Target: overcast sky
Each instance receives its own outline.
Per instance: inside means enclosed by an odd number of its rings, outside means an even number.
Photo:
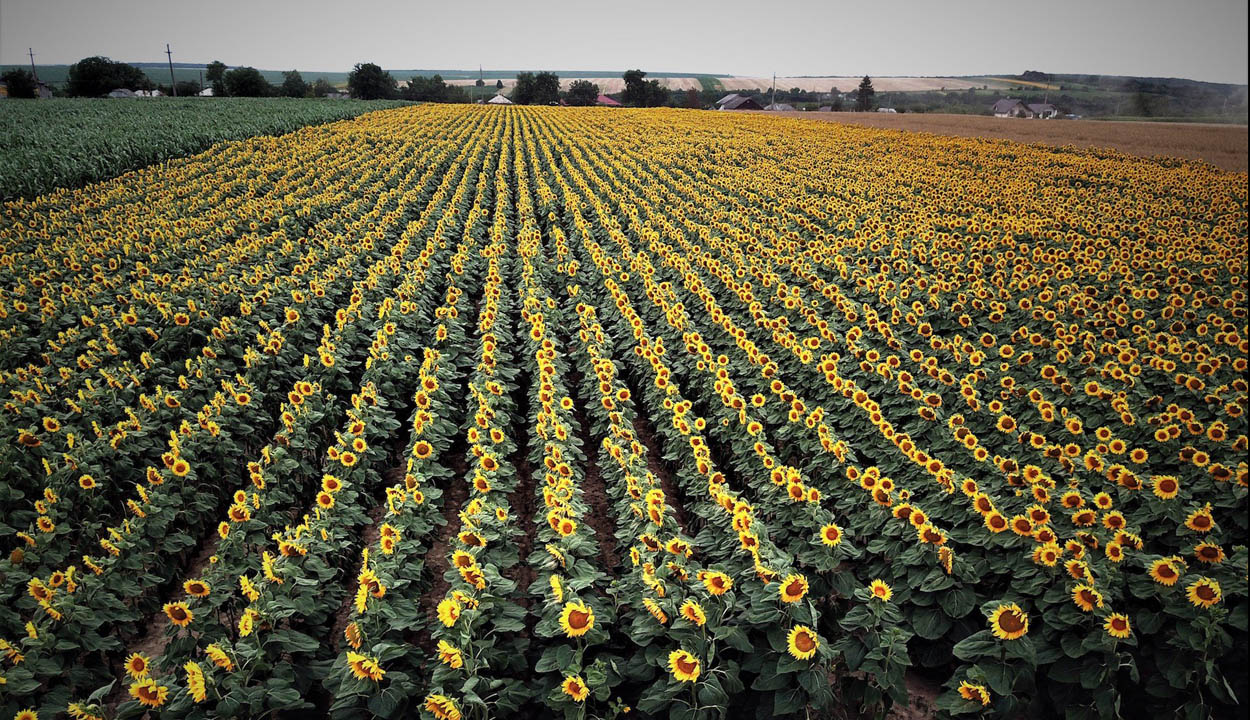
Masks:
[[[546,69],[619,71],[632,66],[652,71],[749,75],[971,75],[1039,71],[1177,77],[1223,82],[1247,83],[1247,0],[753,0],[636,0],[618,3],[595,0],[350,1],[301,0],[0,0],[0,63],[27,62],[27,47],[34,47],[37,63],[69,63],[96,53],[131,62],[164,60],[165,42],[172,44],[175,62],[206,62],[218,58],[230,65],[251,65],[262,69],[347,70],[356,62],[369,61],[394,69]]]

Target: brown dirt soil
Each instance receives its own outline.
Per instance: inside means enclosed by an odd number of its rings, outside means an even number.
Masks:
[[[642,414],[636,414],[634,420],[634,433],[647,450],[647,468],[660,482],[667,504],[672,508],[676,520],[683,533],[688,534],[688,525],[681,494],[673,477],[659,451],[655,435]],[[636,393],[633,397],[641,397]]]
[[[886,716],[887,720],[928,720],[937,716],[936,700],[941,691],[941,687],[913,672],[908,672],[905,677],[905,682],[909,698],[909,704],[905,707],[897,706],[891,709]]]
[[[339,608],[336,612],[330,635],[330,641],[335,651],[339,649],[343,637],[343,633],[348,623],[354,605],[357,579],[349,573],[345,581],[349,584],[349,590]],[[379,526],[388,506],[384,503],[373,507],[368,514],[370,522],[361,532],[361,547],[372,547],[380,535]],[[401,480],[402,478],[402,468],[388,468],[383,474],[385,487],[395,482],[396,469]]]
[[[424,617],[433,617],[438,603],[444,598],[450,586],[443,576],[449,567],[451,545],[459,530],[458,514],[467,500],[469,493],[466,476],[468,469],[462,452],[447,460],[454,473],[447,488],[443,488],[442,515],[445,524],[437,530],[435,539],[425,557],[424,569],[430,573],[430,587],[419,598],[418,605]],[[434,647],[432,635],[427,632],[422,632],[414,638],[425,651],[432,652]]]
[[[1009,140],[1043,145],[1111,148],[1127,154],[1143,157],[1164,156],[1206,161],[1224,170],[1243,172],[1247,171],[1248,141],[1247,125],[1071,120],[1040,120],[932,113],[891,113],[812,112],[792,111],[772,114],[805,119],[858,125],[886,129],[923,132],[960,137]]]
[[[576,406],[575,419],[578,423],[577,432],[582,441],[582,447],[587,457],[583,485],[583,496],[592,509],[591,513],[582,519],[593,528],[600,550],[600,560],[603,570],[613,578],[618,578],[621,567],[620,558],[615,549],[615,525],[606,489],[597,461],[597,447],[591,436],[589,421],[582,406],[579,402]]]
[[[528,557],[532,549],[537,533],[537,526],[534,521],[536,509],[538,504],[535,496],[536,484],[524,443],[519,443],[518,448],[511,460],[518,479],[517,487],[508,497],[508,504],[513,509],[514,521],[524,532],[517,541],[518,563],[503,574],[517,583],[518,604],[527,609],[531,601],[527,590],[536,577],[535,569],[528,563]],[[517,429],[521,429],[522,423],[518,423]]]

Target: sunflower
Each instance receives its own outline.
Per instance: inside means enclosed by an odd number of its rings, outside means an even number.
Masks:
[[[870,584],[869,589],[874,599],[884,602],[888,602],[892,596],[892,590],[888,584],[879,579],[874,579]]]
[[[1153,493],[1161,499],[1167,500],[1175,498],[1179,492],[1179,481],[1175,476],[1167,475],[1157,475],[1152,477],[1152,485]]]
[[[349,651],[347,654],[347,661],[352,674],[357,678],[363,680],[369,680],[377,682],[385,675],[385,671],[381,668],[376,658],[370,658],[361,654]]]
[[[808,590],[809,586],[808,582],[802,574],[793,574],[786,576],[781,583],[779,589],[779,593],[781,601],[787,603],[797,603],[805,596]]]
[[[135,680],[140,680],[148,676],[151,664],[149,659],[145,656],[139,653],[133,653],[125,660],[125,670],[130,677]]]
[[[1154,581],[1165,586],[1171,586],[1176,584],[1180,577],[1180,572],[1174,563],[1172,558],[1161,558],[1153,562],[1149,569],[1149,574]]]
[[[1112,638],[1125,639],[1132,635],[1131,625],[1127,616],[1120,613],[1113,613],[1107,616],[1103,627]]]
[[[209,645],[205,648],[205,652],[214,665],[228,671],[233,671],[234,667],[234,663],[227,653],[218,645],[214,643]]]
[[[184,602],[166,603],[163,608],[164,612],[173,624],[180,627],[186,627],[194,619],[194,614]]]
[[[728,575],[716,570],[711,570],[706,572],[702,578],[702,583],[712,595],[723,595],[734,587],[734,579]]]
[[[1214,522],[1211,513],[1211,507],[1208,505],[1203,508],[1190,513],[1185,522],[1186,527],[1196,532],[1205,533],[1213,529]]]
[[[1076,586],[1073,591],[1073,602],[1082,610],[1086,612],[1092,612],[1095,607],[1101,608],[1104,602],[1101,594],[1091,586],[1082,584]]]
[[[463,665],[463,656],[460,650],[443,640],[438,641],[437,649],[440,661],[446,665],[454,669],[460,669]]]
[[[1208,542],[1202,542],[1194,547],[1194,552],[1198,561],[1210,564],[1217,564],[1222,563],[1226,556],[1224,550],[1219,545]]]
[[[585,701],[589,694],[589,688],[581,677],[577,675],[570,675],[565,677],[561,687],[564,694],[573,700],[580,703]]]
[[[90,490],[95,488],[98,484],[96,480],[90,475],[85,474],[80,477],[78,482],[80,487],[85,490]]]
[[[644,606],[655,619],[662,624],[667,623],[668,618],[659,604],[650,598],[644,598],[643,601]]]
[[[796,660],[807,660],[814,656],[820,645],[817,635],[811,628],[802,625],[798,625],[791,629],[787,639],[788,651]]]
[[[362,634],[357,623],[353,621],[349,623],[344,629],[344,638],[355,650],[361,647],[363,640]]]
[[[195,579],[185,581],[183,585],[184,592],[194,597],[207,597],[210,593],[210,585],[202,580]]]
[[[20,711],[14,716],[13,720],[38,720],[38,713],[33,709],[28,708]]]
[[[1000,533],[1005,531],[1010,527],[1010,523],[1006,517],[996,510],[992,510],[984,516],[984,524],[991,532]]]
[[[1008,603],[997,606],[989,616],[989,623],[994,635],[1000,639],[1009,640],[1020,638],[1028,633],[1028,615],[1015,603]]]
[[[594,627],[595,617],[592,609],[580,601],[574,601],[566,604],[560,616],[560,625],[567,637],[579,637],[586,634]]]
[[[700,660],[682,648],[671,652],[669,656],[668,665],[674,678],[681,682],[693,682],[697,680],[700,674],[701,668]]]
[[[688,599],[680,606],[680,614],[687,620],[700,627],[704,626],[706,622],[706,616],[705,612],[699,603],[693,599]]]
[[[1195,606],[1209,608],[1221,602],[1222,596],[1222,591],[1218,582],[1212,579],[1202,577],[1187,586],[1186,594],[1189,601]]]
[[[832,547],[839,545],[842,541],[842,531],[840,527],[835,524],[829,524],[822,527],[820,531],[820,538],[822,543],[827,546]]]
[[[171,467],[173,474],[179,477],[185,477],[190,471],[190,464],[185,460],[180,458],[175,461]]]
[[[983,706],[988,706],[990,702],[990,695],[988,689],[981,685],[971,684],[965,681],[961,681],[958,691],[961,697],[965,700],[974,702],[978,702]]]
[[[452,627],[460,617],[462,612],[461,606],[455,599],[449,598],[445,598],[437,605],[437,617],[442,622],[445,627]]]
[[[335,499],[331,493],[324,491],[317,493],[316,502],[319,508],[328,510],[334,507]]]
[[[142,704],[153,708],[162,706],[166,701],[168,693],[168,687],[160,686],[151,678],[144,678],[133,683],[129,689],[129,694]]]
[[[248,607],[240,617],[238,623],[238,632],[240,637],[247,637],[251,635],[254,629],[256,619],[259,614],[254,610]]]
[[[188,690],[191,695],[194,702],[199,703],[205,700],[207,696],[203,671],[195,661],[187,661],[183,666],[186,673],[187,685]]]
[[[439,720],[461,720],[461,713],[455,702],[448,697],[440,694],[432,694],[425,698],[425,709],[432,714]]]

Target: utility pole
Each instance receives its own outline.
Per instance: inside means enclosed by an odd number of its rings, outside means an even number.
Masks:
[[[775,110],[776,108],[775,98],[776,90],[776,76],[774,71],[772,81],[772,88],[771,97],[772,97],[770,105],[772,106],[771,109]]]
[[[172,56],[169,44],[167,42],[166,51],[171,80],[171,89],[173,97],[177,97],[176,83],[172,66]]]
[[[28,54],[29,52],[32,73],[37,87],[39,83],[34,61],[33,48],[28,48]]]

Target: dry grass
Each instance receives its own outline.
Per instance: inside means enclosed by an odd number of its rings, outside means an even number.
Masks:
[[[1000,139],[1057,146],[1104,147],[1139,156],[1164,156],[1203,160],[1225,170],[1246,172],[1247,168],[1247,127],[1239,125],[1176,123],[1008,119],[979,116],[945,114],[827,113],[797,112],[769,113],[820,121],[837,122],[890,129],[927,132],[944,135]]]

